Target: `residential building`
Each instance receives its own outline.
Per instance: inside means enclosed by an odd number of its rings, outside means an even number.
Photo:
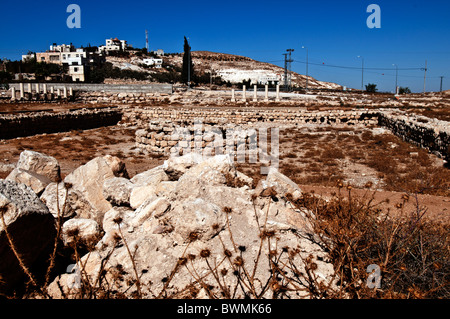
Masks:
[[[163,56],[164,54],[164,50],[160,49],[153,51],[153,55],[154,54],[158,56]]]
[[[27,62],[25,61],[30,60],[35,58],[35,53],[30,53],[26,55],[22,55],[22,62]]]
[[[156,68],[160,68],[162,67],[163,59],[159,58],[145,58],[147,59],[143,59],[143,63],[148,66],[155,66]]]
[[[95,49],[89,48],[75,48],[72,44],[68,45],[63,44],[57,46],[55,42],[54,44],[50,46],[50,50],[46,52],[40,52],[36,53],[36,61],[56,64],[61,65],[67,68],[67,73],[72,79],[72,81],[83,82],[86,80],[87,74],[92,66],[100,64],[104,59],[104,55],[96,53]]]
[[[62,65],[61,54],[60,52],[37,52],[36,55],[36,62],[40,62],[51,63]]]
[[[113,38],[109,39],[106,39],[106,45],[102,46],[99,47],[99,52],[122,51],[120,50],[124,51],[128,49],[132,48],[132,46],[128,44],[126,40],[120,40],[117,38]]]

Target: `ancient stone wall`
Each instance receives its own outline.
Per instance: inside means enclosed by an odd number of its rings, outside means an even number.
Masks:
[[[140,128],[136,133],[136,146],[141,149],[153,153],[170,154],[172,148],[176,145],[180,148],[201,148],[209,154],[217,147],[226,148],[226,134],[230,132],[235,142],[239,139],[240,143],[249,145],[250,140],[255,139],[256,128],[276,128],[282,126],[286,127],[307,124],[317,124],[330,125],[337,124],[352,125],[361,124],[374,126],[378,124],[378,113],[370,111],[352,111],[348,112],[340,111],[311,112],[295,109],[238,109],[210,108],[206,109],[200,108],[178,108],[174,109],[162,108],[132,110],[125,111],[123,121],[136,125]]]
[[[394,134],[400,137],[404,140],[426,149],[431,152],[439,156],[445,158],[449,163],[450,159],[450,127],[449,122],[432,119],[422,116],[410,117],[403,115],[379,112],[379,126],[389,129]]]
[[[219,108],[168,108],[157,107],[153,108],[137,108],[125,110],[123,121],[134,125],[143,126],[147,125],[150,121],[159,120],[169,120],[175,123],[193,124],[195,119],[202,119],[202,123],[213,124],[225,124],[229,123],[236,124],[263,123],[294,124],[319,124],[346,123],[349,125],[360,123],[368,125],[376,125],[378,122],[378,111],[363,110],[349,111],[338,110],[324,111],[308,111],[303,109],[293,108]]]
[[[108,108],[106,109],[86,109],[56,113],[50,112],[45,112],[22,114],[0,115],[0,139],[7,139],[45,133],[50,133],[63,132],[78,129],[90,129],[104,126],[115,125],[121,120],[122,114],[121,110],[117,109]]]
[[[132,92],[123,92],[119,93],[115,92],[76,92],[75,97],[75,101],[80,102],[95,104],[103,104],[107,105],[116,104],[126,105],[129,104],[139,104],[144,103],[149,104],[163,101],[171,94],[165,93],[154,93]]]
[[[194,136],[193,127],[196,119],[200,120],[204,126],[212,125],[225,131],[227,125],[242,125],[246,128],[265,124],[273,127],[311,124],[326,125],[334,124],[376,126],[387,128],[394,134],[407,141],[427,149],[431,152],[448,160],[450,152],[450,127],[448,122],[427,118],[423,116],[407,115],[401,111],[383,110],[368,110],[362,109],[347,111],[340,110],[322,111],[311,111],[288,108],[276,108],[272,109],[254,108],[145,108],[128,110],[124,112],[123,121],[137,126],[141,129],[136,132],[136,146],[141,149],[152,152],[169,154],[171,148],[180,140],[176,133],[173,139],[173,131],[178,127],[184,127],[190,129],[190,135]],[[209,143],[203,143],[203,147]]]

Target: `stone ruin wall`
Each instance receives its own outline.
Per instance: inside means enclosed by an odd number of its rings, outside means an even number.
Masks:
[[[118,105],[137,104],[146,103],[144,104],[155,103],[159,103],[165,99],[168,103],[170,94],[166,93],[126,93],[104,92],[76,92],[75,97],[75,101],[79,102],[95,104],[100,104],[109,105],[113,104]]]
[[[176,145],[181,140],[179,134],[173,134],[176,128],[183,127],[190,130],[189,134],[193,136],[195,119],[201,119],[204,130],[208,131],[207,127],[211,125],[225,131],[228,125],[237,125],[246,128],[254,128],[261,124],[270,127],[305,125],[303,124],[333,125],[339,124],[350,125],[358,124],[370,127],[379,126],[387,129],[404,140],[416,144],[449,161],[450,147],[450,127],[448,122],[427,118],[423,116],[406,116],[402,111],[378,110],[359,110],[345,111],[341,110],[329,111],[310,111],[294,109],[258,109],[188,108],[178,108],[174,109],[162,108],[147,108],[124,112],[124,120],[139,127],[136,133],[136,147],[148,152],[169,155],[172,147]],[[205,140],[201,144],[201,148],[212,144]],[[198,146],[192,138],[189,146],[194,147]]]
[[[117,108],[102,108],[100,109],[89,109],[71,110],[63,112],[36,112],[20,114],[4,114],[0,115],[0,139],[8,139],[46,133],[51,133],[64,132],[81,129],[90,129],[104,126],[115,125],[122,119],[122,111]]]

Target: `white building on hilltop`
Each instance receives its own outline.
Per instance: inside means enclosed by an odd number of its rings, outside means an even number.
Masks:
[[[148,66],[155,66],[156,68],[160,68],[162,67],[163,59],[159,58],[145,58],[147,59],[143,59],[143,63]]]
[[[132,46],[128,44],[126,40],[120,40],[117,38],[112,38],[110,39],[106,39],[106,45],[100,46],[99,48],[99,52],[122,51],[120,50],[124,51],[127,49],[132,48]]]
[[[229,81],[232,83],[240,83],[243,81],[251,80],[251,85],[258,84],[277,84],[281,79],[280,74],[276,74],[271,71],[267,70],[259,69],[253,70],[231,69],[222,69],[217,72],[220,77],[225,81]]]

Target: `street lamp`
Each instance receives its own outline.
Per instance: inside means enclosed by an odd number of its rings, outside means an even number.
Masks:
[[[308,89],[308,48],[304,46],[302,46],[302,49],[306,49],[306,92]]]
[[[357,56],[357,58],[361,58],[362,60],[362,74],[361,89],[363,92],[364,88],[364,57],[360,56]]]
[[[391,64],[396,67],[396,74],[395,89],[395,94],[398,94],[398,65],[394,64]]]

